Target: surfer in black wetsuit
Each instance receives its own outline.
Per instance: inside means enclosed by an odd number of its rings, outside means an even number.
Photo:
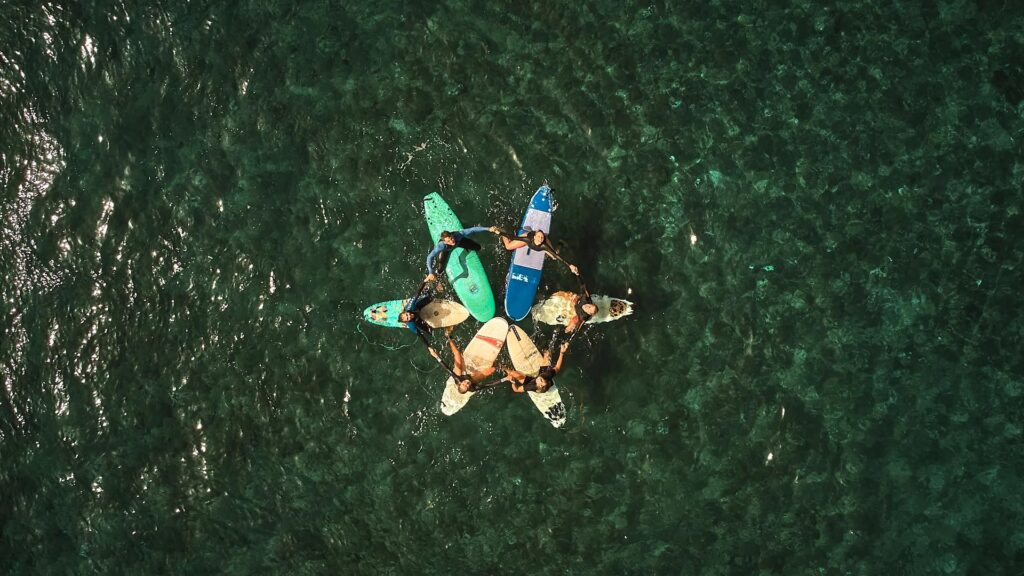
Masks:
[[[491,386],[479,386],[479,383],[493,374],[496,370],[494,365],[471,373],[466,372],[463,356],[454,342],[449,335],[448,343],[453,355],[453,368],[451,372],[456,379],[457,388],[462,395],[470,391],[475,392],[479,390]],[[440,354],[435,351],[431,348],[430,353],[441,363]]]
[[[592,301],[590,292],[580,278],[580,293],[572,295],[574,313],[565,329],[566,334],[580,329],[585,322],[589,320],[598,312],[598,308]]]
[[[527,376],[523,373],[515,370],[505,370],[506,375],[500,382],[509,381],[514,392],[521,393],[529,391],[544,393],[554,385],[554,378],[561,369],[569,345],[567,341],[561,345],[559,357],[555,365],[551,367],[551,351],[544,352],[543,365],[536,376]]]
[[[535,251],[543,251],[555,259],[561,262],[567,266],[573,274],[579,276],[579,270],[575,265],[568,262],[561,257],[555,249],[550,240],[544,232],[539,230],[526,230],[518,236],[513,236],[507,233],[500,233],[502,242],[506,250],[511,251],[524,247],[528,248]]]
[[[450,256],[454,248],[460,247],[470,251],[478,251],[482,248],[480,244],[468,238],[468,235],[488,231],[497,235],[501,231],[496,227],[486,227],[478,226],[456,231],[445,231],[440,234],[440,240],[426,257],[427,275],[424,282],[431,282],[437,279],[435,270],[444,271]],[[437,266],[433,263],[437,256]]]
[[[423,319],[420,315],[420,313],[424,307],[433,301],[433,294],[429,293],[418,295],[407,304],[404,311],[399,314],[398,321],[405,323],[407,328],[417,334],[429,335],[432,329]]]

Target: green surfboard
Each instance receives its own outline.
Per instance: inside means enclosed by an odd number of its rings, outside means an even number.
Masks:
[[[448,261],[446,268],[448,279],[456,294],[473,317],[481,322],[486,322],[495,316],[495,305],[492,291],[478,253],[455,247]],[[436,244],[440,239],[441,232],[462,230],[463,226],[448,204],[435,192],[424,197],[425,216],[432,241]]]

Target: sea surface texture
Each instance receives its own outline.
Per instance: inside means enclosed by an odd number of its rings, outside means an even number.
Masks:
[[[692,1],[66,1],[0,2],[0,574],[565,575],[1019,575],[1024,569],[1024,3],[1010,0]],[[594,292],[632,300],[633,316],[588,328],[572,345],[558,380],[569,421],[553,429],[526,396],[502,387],[478,394],[454,417],[438,410],[446,376],[409,331],[371,326],[360,315],[373,302],[409,297],[423,279],[429,241],[421,199],[439,191],[467,225],[515,226],[544,178],[558,199],[551,234]],[[509,254],[485,233],[481,253],[501,314]],[[566,267],[548,262],[538,296],[576,287]],[[555,328],[521,322],[544,350]],[[453,333],[463,348],[481,324],[471,318]]]

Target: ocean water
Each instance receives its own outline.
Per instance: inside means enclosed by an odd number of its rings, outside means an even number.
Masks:
[[[6,2],[0,6],[0,299],[0,574],[566,574],[992,575],[1024,573],[1024,308],[1020,300],[1024,257],[1024,4],[998,0],[809,2],[255,2]],[[408,333],[365,325],[359,313],[372,302],[407,296],[418,285],[429,246],[421,197],[438,190],[467,224],[513,226],[545,177],[557,193],[553,233],[596,293],[629,298],[637,305],[633,317],[589,328],[574,344],[558,382],[569,413],[565,429],[552,429],[527,399],[504,388],[478,395],[455,417],[437,410],[445,376]],[[500,304],[508,256],[487,236],[482,256]],[[540,293],[573,288],[572,276],[549,265]],[[469,320],[454,335],[464,346],[480,324]],[[523,323],[543,346],[553,329]]]

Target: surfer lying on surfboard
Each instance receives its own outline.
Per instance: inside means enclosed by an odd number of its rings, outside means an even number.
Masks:
[[[429,335],[432,329],[420,315],[421,310],[433,301],[433,296],[429,291],[425,294],[419,294],[410,300],[403,311],[398,315],[398,320],[405,323],[407,328],[417,334]]]
[[[536,376],[528,376],[523,373],[513,369],[504,369],[506,376],[497,383],[509,381],[514,392],[521,393],[529,391],[531,392],[544,393],[554,384],[554,378],[561,369],[569,345],[567,341],[561,345],[559,357],[554,366],[551,365],[551,351],[546,351],[543,356],[542,365]]]
[[[440,240],[428,254],[426,260],[427,275],[424,282],[431,282],[436,280],[435,270],[444,270],[453,249],[459,247],[472,251],[477,251],[481,250],[481,245],[467,237],[472,234],[488,231],[497,235],[501,232],[496,226],[488,227],[476,226],[457,231],[443,231],[440,235]],[[433,266],[435,257],[438,257],[437,267]]]
[[[580,282],[580,291],[577,295],[570,292],[560,292],[556,294],[571,298],[574,314],[570,319],[565,329],[566,334],[580,329],[584,323],[592,318],[598,311],[597,307],[592,301],[591,296],[581,277]]]
[[[461,394],[465,394],[470,391],[475,392],[479,390],[490,386],[479,386],[479,383],[494,373],[496,369],[492,366],[467,374],[465,368],[463,357],[454,341],[448,336],[448,343],[453,355],[453,367],[451,371],[455,377],[458,390]],[[441,362],[440,354],[431,347],[430,353],[437,360]]]
[[[524,247],[528,248],[535,251],[543,251],[555,259],[566,265],[574,275],[579,275],[578,269],[575,265],[568,262],[559,255],[545,233],[540,230],[525,230],[521,235],[513,236],[505,232],[496,232],[501,238],[503,244],[506,250],[511,251]]]

